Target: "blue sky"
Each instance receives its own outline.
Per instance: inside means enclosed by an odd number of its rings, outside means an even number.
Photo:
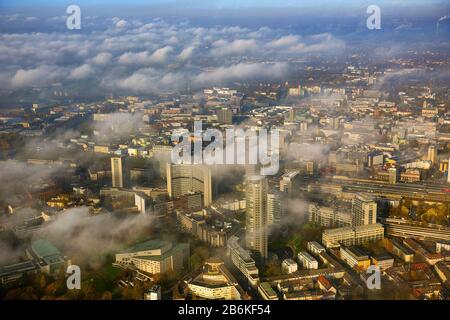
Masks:
[[[446,14],[450,9],[450,0],[444,0],[324,0],[125,0],[5,0],[0,0],[0,14],[14,13],[31,14],[36,16],[49,15],[56,15],[64,11],[69,5],[74,4],[78,5],[88,13],[98,15],[110,15],[129,14],[138,16],[143,14],[170,15],[177,15],[190,13],[211,16],[211,11],[221,12],[239,10],[239,14],[246,12],[250,14],[257,12],[265,12],[274,15],[278,14],[273,9],[289,12],[293,9],[298,10],[297,15],[303,13],[309,16],[307,12],[322,13],[332,13],[341,16],[354,12],[358,14],[370,5],[375,4],[381,7],[385,14],[389,12],[397,16],[406,13],[420,16],[427,12],[435,11],[433,15]]]
[[[392,5],[409,6],[413,5],[424,4],[424,1],[418,0],[327,0],[285,0],[281,1],[277,0],[129,0],[125,2],[122,0],[74,0],[70,1],[64,0],[0,0],[0,6],[6,7],[29,6],[56,6],[72,4],[85,5],[132,5],[181,6],[195,7],[218,8],[261,7],[284,7],[295,6],[299,7],[306,6],[310,7],[327,6],[358,6],[367,5],[375,3],[379,5]],[[425,0],[429,4],[446,3],[446,1],[440,0]]]

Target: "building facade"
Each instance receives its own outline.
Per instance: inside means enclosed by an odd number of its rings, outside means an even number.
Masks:
[[[167,185],[168,193],[171,198],[176,198],[194,192],[201,192],[203,195],[203,202],[204,206],[208,206],[213,202],[212,181],[212,177],[211,170],[208,166],[204,165],[178,164],[166,164]]]
[[[252,176],[246,180],[246,245],[248,249],[257,253],[260,255],[261,259],[265,260],[268,255],[268,213],[267,202],[268,186],[266,178],[259,176]]]

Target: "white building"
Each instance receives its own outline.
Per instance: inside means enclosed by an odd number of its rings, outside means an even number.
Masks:
[[[305,269],[318,269],[318,261],[313,258],[310,254],[305,251],[301,251],[298,255],[298,259]]]
[[[296,262],[294,260],[290,259],[286,259],[284,260],[283,260],[281,265],[282,267],[282,272],[285,274],[290,274],[297,271],[298,270],[298,266]]]
[[[267,222],[268,226],[275,225],[279,223],[280,223],[282,216],[282,208],[280,194],[276,192],[271,193],[273,192],[267,194]]]
[[[196,276],[188,281],[188,285],[191,295],[205,299],[211,299],[216,300],[220,299],[227,300],[241,300],[241,290],[238,283],[225,266],[222,260],[213,258],[206,261],[201,272]]]
[[[321,253],[326,251],[326,250],[322,245],[315,241],[311,241],[307,243],[307,248],[309,252],[315,255],[319,255]]]
[[[295,187],[295,180],[299,174],[299,171],[292,171],[283,175],[281,180],[280,181],[280,191],[283,192],[290,194],[293,192],[293,188]]]
[[[377,215],[377,203],[373,200],[367,196],[357,195],[353,200],[352,206],[353,220],[353,226],[359,226],[364,225],[375,224]]]
[[[153,285],[148,291],[144,293],[144,300],[161,300],[161,286],[157,285]]]
[[[347,227],[331,229],[324,230],[322,234],[322,241],[323,245],[327,248],[335,248],[341,245],[349,246],[358,245],[370,242],[374,242],[383,239],[384,235],[384,229],[382,225],[378,223],[372,224],[355,227]]]
[[[345,262],[351,267],[360,270],[366,270],[370,265],[370,260],[368,255],[360,249],[356,247],[340,247],[340,258]]]
[[[250,253],[239,245],[238,241],[239,239],[235,236],[231,236],[227,242],[227,253],[231,258],[232,263],[236,266],[237,269],[241,271],[248,281],[253,287],[257,286],[259,282],[259,270],[257,269],[255,261],[251,258]]]
[[[185,243],[172,244],[171,242],[156,240],[148,240],[148,241],[137,244],[132,247],[122,251],[116,254],[116,263],[126,266],[134,267],[139,270],[153,274],[160,274],[170,271],[178,271],[182,269],[184,264],[189,256],[189,244]]]
[[[139,213],[144,214],[146,213],[146,201],[148,198],[145,194],[141,193],[135,193],[135,205],[138,209]]]
[[[258,253],[264,261],[268,255],[268,209],[267,207],[268,183],[266,178],[262,176],[251,176],[246,181],[246,245],[247,249]]]
[[[450,251],[450,242],[436,242],[436,252],[439,253],[443,251]]]
[[[124,187],[123,168],[123,159],[120,157],[112,157],[111,160],[111,165],[112,183],[112,187],[115,188],[122,188]]]

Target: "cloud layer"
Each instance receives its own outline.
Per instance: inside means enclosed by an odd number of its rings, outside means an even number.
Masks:
[[[345,43],[328,33],[310,36],[302,36],[266,27],[252,29],[235,26],[197,27],[186,22],[168,23],[160,19],[153,19],[147,23],[135,20],[130,21],[117,17],[107,20],[89,16],[87,30],[78,33],[65,30],[58,32],[50,32],[6,33],[0,34],[0,82],[3,92],[12,92],[16,90],[37,87],[45,87],[57,84],[72,84],[89,80],[98,85],[99,89],[118,90],[133,93],[153,93],[183,89],[188,85],[193,88],[259,78],[278,78],[289,73],[288,59],[320,54],[333,50],[334,53],[345,48]],[[48,19],[51,23],[64,24],[65,20],[55,17]]]

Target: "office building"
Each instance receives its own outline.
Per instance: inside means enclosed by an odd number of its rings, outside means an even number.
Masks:
[[[352,226],[353,222],[353,218],[352,213],[344,210],[335,206],[323,206],[313,203],[309,205],[308,209],[309,215],[309,221],[317,224],[324,227],[343,227]]]
[[[388,172],[389,182],[391,184],[396,184],[398,181],[399,174],[398,173],[398,169],[394,167],[390,168],[389,168]]]
[[[267,258],[268,254],[268,219],[267,204],[268,184],[266,178],[261,176],[252,176],[246,180],[246,243],[247,249],[259,254],[260,258],[264,260]]]
[[[280,224],[282,217],[282,211],[281,196],[279,192],[274,191],[267,194],[267,224],[268,226]]]
[[[357,245],[361,245],[366,243],[375,242],[383,239],[384,237],[384,228],[381,224],[377,223],[373,224],[366,225],[354,227],[355,236],[354,240],[354,244]]]
[[[359,226],[372,224],[376,224],[377,210],[377,203],[372,199],[366,196],[361,195],[357,195],[353,200],[352,204],[353,226]]]
[[[289,113],[288,120],[292,122],[296,120],[296,111],[292,106],[289,110]]]
[[[21,280],[24,276],[39,273],[41,270],[40,266],[38,262],[34,260],[27,260],[7,265],[0,266],[0,285],[4,287],[11,284],[16,283]]]
[[[125,267],[130,266],[142,271],[152,274],[161,274],[170,271],[180,271],[189,256],[189,244],[183,243],[173,244],[170,242],[158,240],[150,240],[137,244],[132,247],[115,254],[115,262]]]
[[[390,236],[396,237],[407,238],[415,238],[423,240],[434,241],[450,241],[450,227],[442,225],[431,224],[422,222],[392,218],[388,218],[383,221],[383,223],[386,229],[386,234]]]
[[[414,260],[414,252],[403,244],[402,242],[397,240],[397,239],[392,238],[387,241],[387,248],[390,252],[398,257],[399,257],[406,263],[412,263]]]
[[[245,169],[245,177],[248,178],[254,176],[259,175],[261,169],[259,164],[246,164],[244,165]],[[248,154],[248,146],[247,149],[246,154]],[[239,139],[236,140],[240,140],[240,137]]]
[[[241,300],[241,294],[242,290],[236,280],[225,266],[222,260],[215,258],[210,258],[205,263],[199,273],[194,275],[192,278],[187,281],[187,284],[191,295],[197,297],[205,299],[224,300]]]
[[[436,252],[439,253],[447,251],[450,251],[450,242],[448,241],[445,241],[441,242],[436,242]]]
[[[259,270],[257,269],[255,261],[251,257],[249,251],[242,248],[238,242],[240,240],[235,236],[231,236],[227,242],[227,255],[229,255],[233,264],[244,276],[248,281],[251,286],[256,287],[259,282]]]
[[[383,239],[384,235],[384,227],[380,224],[377,223],[368,225],[353,227],[347,227],[324,230],[322,234],[322,241],[323,245],[327,248],[333,248],[341,246],[339,245],[349,246],[358,245],[370,242],[374,242]]]
[[[206,223],[205,217],[201,213],[195,212],[191,214],[187,214],[179,210],[176,212],[177,216],[177,221],[180,228],[182,230],[189,233],[199,240],[206,242],[212,247],[221,247],[225,246],[226,242],[226,232],[222,230],[214,228]]]
[[[361,249],[357,247],[340,247],[340,258],[345,262],[351,267],[355,269],[360,271],[367,270],[367,269],[370,265],[370,260],[368,255]]]
[[[67,266],[70,262],[67,263],[65,258],[60,252],[53,244],[46,240],[40,240],[32,241],[30,247],[26,251],[27,257],[36,261],[39,263],[42,272],[52,275],[58,274],[62,269],[65,270]]]
[[[283,175],[280,181],[280,191],[291,195],[298,186],[299,171],[292,171]]]
[[[143,193],[139,192],[137,192],[134,197],[135,199],[135,205],[140,213],[142,214],[146,214],[147,212],[147,207],[151,199]]]
[[[384,155],[383,153],[378,151],[379,152],[373,152],[369,154],[368,155],[368,166],[370,167],[379,166],[384,164]]]
[[[166,178],[166,172],[167,174],[166,166],[172,162],[171,157],[172,159],[172,155],[173,147],[172,145],[158,144],[159,145],[154,145],[152,148],[152,154],[153,158],[157,161],[159,165],[159,169],[161,177]]]
[[[291,96],[295,96],[297,97],[302,95],[302,88],[299,84],[297,87],[288,87],[288,95]]]
[[[432,162],[432,165],[435,166],[437,162],[437,149],[435,145],[430,145],[428,149],[427,160]]]
[[[227,108],[222,108],[217,111],[217,118],[219,123],[223,124],[227,124],[231,125],[232,123],[232,115],[233,113],[231,109]]]
[[[143,185],[148,184],[151,179],[152,175],[152,171],[151,169],[141,168],[134,168],[130,169],[130,181],[131,181],[133,185]]]
[[[203,195],[203,205],[208,206],[212,203],[213,199],[211,170],[209,166],[203,165],[179,164],[166,164],[167,180],[167,185],[168,193],[171,198],[177,198],[183,195],[189,194],[193,192],[201,192]]]
[[[111,160],[111,167],[112,183],[112,187],[115,188],[123,188],[124,186],[124,158],[120,157],[112,157]]]
[[[372,263],[372,264],[377,266],[383,271],[387,269],[388,269],[394,265],[394,258],[388,255],[378,255],[380,256],[375,256],[371,257]]]

